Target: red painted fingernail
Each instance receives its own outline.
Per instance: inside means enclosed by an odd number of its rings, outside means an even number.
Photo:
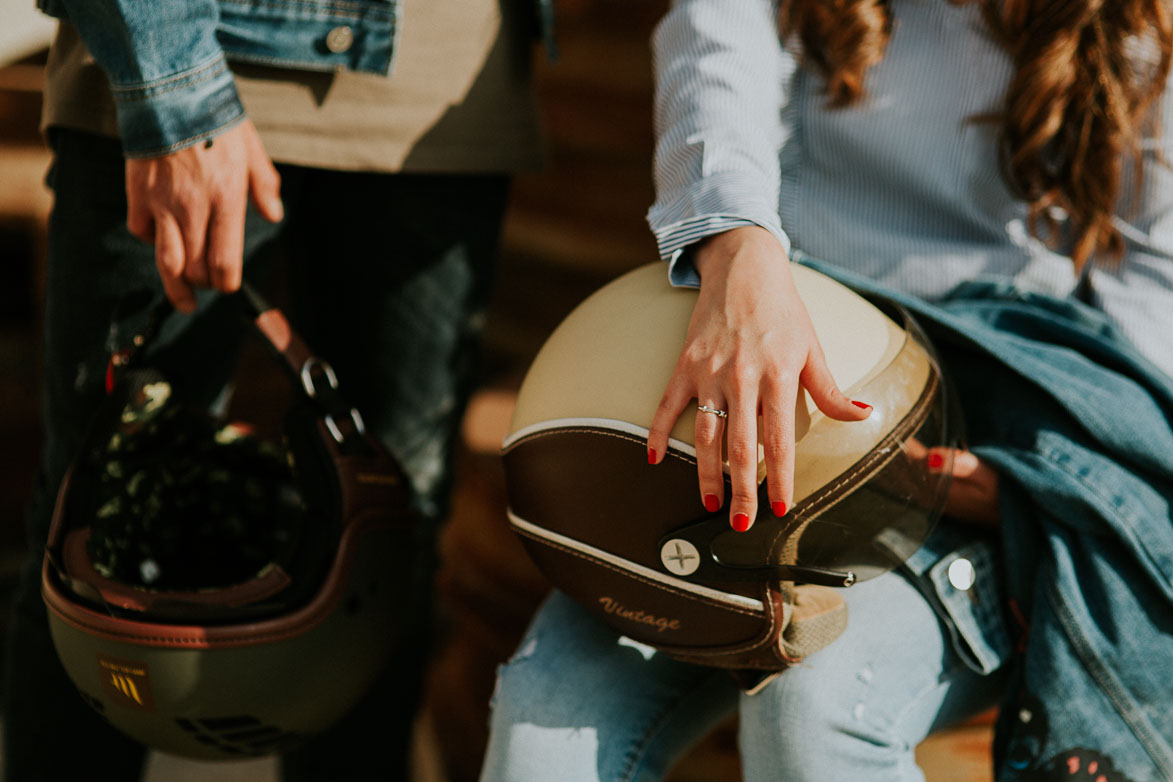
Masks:
[[[648,464],[657,464],[657,452],[653,449],[648,449]]]
[[[786,515],[787,509],[786,503],[782,501],[775,501],[770,504],[775,516],[780,518]]]
[[[944,467],[945,461],[943,454],[936,452],[929,452],[927,459],[927,464],[930,470],[939,470]]]
[[[872,406],[866,403],[856,400],[852,400],[852,404],[858,408],[868,410],[872,409]]]
[[[720,507],[720,501],[716,494],[706,494],[703,499],[704,505],[707,511],[711,513],[717,511]]]
[[[738,513],[733,516],[731,523],[732,528],[737,531],[742,532],[746,531],[749,527],[750,520],[747,514],[743,513]]]

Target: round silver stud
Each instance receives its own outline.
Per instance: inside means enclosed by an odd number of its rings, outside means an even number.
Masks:
[[[700,562],[700,554],[694,545],[684,539],[673,539],[666,542],[661,548],[660,557],[665,568],[671,573],[678,576],[686,576],[691,574],[699,568]]]

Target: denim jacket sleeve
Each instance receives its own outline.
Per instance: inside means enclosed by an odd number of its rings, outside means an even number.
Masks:
[[[70,20],[108,77],[116,104],[124,150],[129,158],[160,155],[186,147],[230,127],[245,116],[227,60],[318,71],[342,69],[386,75],[391,69],[398,31],[401,0],[153,0],[38,0],[39,7],[49,15]],[[555,53],[553,0],[532,0],[538,31],[552,59]]]
[[[244,112],[222,49],[216,36],[220,13],[215,0],[163,0],[147,3],[136,0],[61,0],[41,5],[56,16],[67,16],[109,78],[125,152],[128,157],[153,156],[175,151],[218,133],[243,119]]]
[[[690,263],[676,264],[685,248],[702,237],[740,225],[760,225],[773,233],[789,253],[789,239],[781,227],[778,211],[780,179],[778,151],[790,129],[778,120],[798,65],[792,54],[777,44],[777,1],[677,0],[654,32],[653,46],[656,81],[655,118],[657,141],[653,166],[657,197],[647,216],[662,257],[670,263],[670,276],[675,284],[698,284]],[[727,122],[728,116],[742,119],[738,123]]]

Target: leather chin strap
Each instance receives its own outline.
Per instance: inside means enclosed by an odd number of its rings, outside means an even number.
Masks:
[[[762,672],[778,672],[827,646],[842,634],[847,625],[847,606],[839,590],[822,586],[781,583],[769,588],[775,618],[761,637],[745,647],[728,651],[706,651],[698,654],[696,650],[667,647],[661,649],[667,654],[681,661],[744,672],[738,682],[760,680]]]

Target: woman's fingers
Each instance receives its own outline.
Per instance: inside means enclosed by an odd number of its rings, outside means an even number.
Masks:
[[[725,503],[725,483],[722,451],[726,431],[727,411],[722,397],[716,393],[703,393],[698,396],[704,400],[697,405],[695,416],[694,442],[696,450],[698,479],[702,503],[708,512],[717,512]],[[720,415],[713,410],[725,412],[725,416]]]
[[[692,261],[702,281],[682,352],[649,438],[649,448],[658,460],[667,444],[667,432],[693,397],[710,406],[726,401],[728,417],[722,420],[731,491],[727,499],[732,527],[747,530],[757,513],[759,466],[758,420],[760,414],[771,510],[784,516],[793,498],[794,440],[794,408],[802,387],[807,388],[819,409],[835,420],[853,421],[867,418],[871,411],[866,401],[852,401],[841,392],[827,368],[814,328],[798,293],[785,250],[773,233],[756,226],[743,226],[708,237],[693,248]],[[702,500],[711,505],[710,495],[717,491],[721,440],[719,424],[703,411],[696,414],[698,469]]]
[[[694,395],[691,387],[678,366],[661,398],[649,429],[647,444],[648,464],[658,464],[666,454],[670,435],[676,421],[689,405]]]
[[[695,418],[694,441],[697,462],[700,502],[708,512],[717,512],[724,503],[725,484],[722,454],[725,430],[725,418],[714,413],[703,412],[699,408],[697,397],[707,400],[704,404],[714,410],[724,411],[725,406],[720,392],[697,394],[682,361],[671,379],[655,413],[648,435],[648,464],[659,464],[667,452],[671,430],[680,416],[692,412]]]
[[[761,401],[762,423],[762,435],[766,467],[767,488],[772,513],[778,517],[784,516],[792,505],[793,489],[795,426],[794,422],[795,402],[799,389],[797,379],[792,375],[778,373],[763,380]]]
[[[755,388],[751,391],[744,389],[734,389],[730,397],[728,415],[726,422],[726,450],[731,482],[731,494],[729,500],[730,525],[737,531],[746,531],[752,524],[757,512],[758,468],[757,413],[758,407],[757,392]]]
[[[841,391],[830,372],[820,345],[815,341],[812,345],[800,378],[802,386],[807,390],[818,409],[831,418],[840,421],[856,421],[865,419],[872,413],[872,406],[864,400],[852,400]]]
[[[927,451],[926,462],[930,471],[951,473],[951,481],[944,512],[955,518],[978,523],[994,525],[1000,521],[998,478],[997,472],[970,451],[947,448],[932,448]]]

